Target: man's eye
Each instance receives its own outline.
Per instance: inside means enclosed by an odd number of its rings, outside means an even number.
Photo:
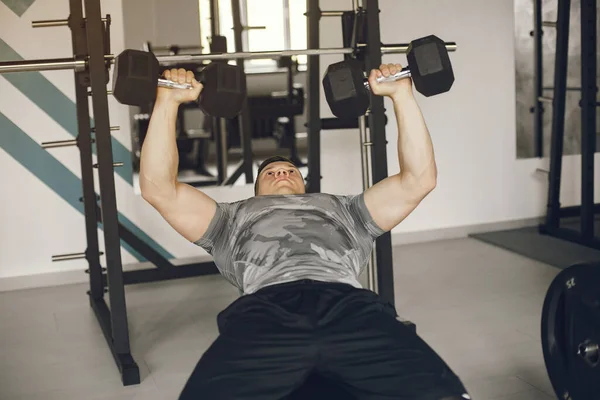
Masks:
[[[271,175],[274,173],[272,172],[267,172],[267,175]]]
[[[293,173],[294,173],[294,170],[291,170],[288,172]]]

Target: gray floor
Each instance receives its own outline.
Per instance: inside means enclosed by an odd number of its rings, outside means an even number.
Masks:
[[[0,400],[100,399],[104,400],[175,399],[197,360],[217,335],[215,315],[237,297],[236,291],[217,276],[126,287],[133,355],[141,368],[142,384],[130,387],[122,387],[115,365],[96,321],[86,301],[86,285],[78,285],[0,293]],[[442,356],[461,377],[475,400],[543,400],[555,399],[545,368],[540,343],[539,324],[544,295],[551,281],[560,270],[469,238],[403,246],[394,248],[397,306],[402,316],[416,322],[419,334]]]
[[[474,234],[472,237],[547,264],[563,269],[575,264],[582,263],[596,262],[600,261],[600,250],[598,250],[554,237],[550,235],[540,234],[537,226],[523,228]],[[580,227],[580,218],[562,219],[560,226],[562,228],[570,229],[577,232],[581,232]],[[595,229],[596,227],[596,237],[600,237],[600,218],[596,218]]]

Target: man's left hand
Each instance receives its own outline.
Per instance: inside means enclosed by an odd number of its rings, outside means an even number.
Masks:
[[[368,80],[372,93],[381,96],[387,96],[393,98],[398,95],[412,94],[412,79],[408,77],[392,82],[386,82],[378,83],[375,79],[382,77],[388,77],[402,70],[402,66],[399,64],[382,64],[379,68],[371,70]]]

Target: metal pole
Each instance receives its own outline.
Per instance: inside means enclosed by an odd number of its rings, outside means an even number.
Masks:
[[[581,197],[581,234],[584,240],[591,240],[595,237],[594,224],[594,157],[596,150],[596,112],[597,44],[597,0],[581,0],[581,85],[582,89],[581,110],[581,152],[582,156],[581,163],[582,172]]]
[[[76,110],[78,133],[77,139],[73,140],[78,147],[80,155],[81,181],[82,187],[82,201],[84,209],[85,228],[87,245],[85,252],[88,263],[90,289],[89,294],[91,301],[103,301],[104,293],[104,287],[102,281],[102,267],[100,261],[98,230],[97,217],[97,195],[95,191],[94,174],[92,166],[93,160],[92,144],[94,141],[91,134],[89,99],[87,88],[89,81],[89,74],[83,70],[75,70],[74,77],[75,88]],[[73,55],[77,58],[87,57],[87,42],[83,14],[82,0],[70,0],[70,21]],[[61,142],[50,142],[48,148]],[[70,141],[61,141],[64,145]]]
[[[73,70],[78,71],[85,70],[86,66],[86,62],[83,60],[75,60],[72,58],[59,58],[57,59],[24,60],[18,61],[9,61],[0,63],[0,74],[18,72],[40,71],[47,70]]]
[[[564,140],[565,106],[567,77],[570,12],[571,0],[558,0],[557,17],[555,62],[554,83],[554,95],[551,144],[550,155],[550,170],[546,219],[545,220],[546,228],[550,230],[557,229],[560,224],[560,192],[563,148]]]
[[[210,4],[211,26],[211,35],[212,37],[220,35],[220,22],[219,3],[218,5],[219,0],[210,0]]]
[[[221,144],[220,148],[221,154],[220,160],[221,166],[221,173],[219,181],[222,183],[226,181],[228,177],[228,137],[227,122],[225,118],[217,118],[218,122],[220,126],[218,133],[221,138],[220,142]]]
[[[100,15],[100,5],[98,0],[85,0],[85,8],[87,17],[86,32],[90,60],[89,67],[91,90],[95,93],[93,97],[93,114],[95,118],[95,126],[100,189],[102,223],[104,234],[106,261],[109,284],[109,294],[112,336],[115,352],[119,354],[130,354],[129,333],[127,320],[121,254],[121,249],[118,226],[117,207],[112,153],[111,132],[110,133],[108,102],[106,91],[103,33],[103,28]]]
[[[252,52],[212,53],[208,54],[172,55],[155,56],[161,65],[166,66],[173,64],[188,63],[203,61],[233,60],[237,59],[241,60],[246,59],[276,59],[286,56],[303,55],[314,56],[318,55],[351,54],[355,52],[353,48],[311,48],[304,49]],[[59,70],[72,69],[76,71],[86,70],[87,66],[87,60],[76,60],[72,58],[58,58],[54,59],[28,60],[0,62],[0,74],[16,72],[21,72],[51,70]],[[401,53],[407,53],[409,44],[402,44],[389,47],[382,47],[382,54]],[[445,45],[448,51],[455,51],[457,47],[453,42],[449,42]],[[114,63],[115,56],[107,53],[104,57],[107,62]],[[358,47],[365,47],[367,44],[358,44]]]
[[[254,182],[252,162],[253,162],[252,143],[251,122],[248,107],[248,99],[245,98],[242,105],[242,108],[238,116],[238,128],[240,136],[241,148],[242,146],[243,168],[247,185]],[[244,30],[242,24],[241,15],[240,0],[231,0],[235,48],[236,52],[243,52],[243,34]],[[236,58],[236,63],[240,68],[244,69],[244,58]]]
[[[283,56],[306,55],[348,54],[354,53],[352,48],[332,48],[318,49],[314,49],[281,50],[275,51],[247,52],[219,53],[215,54],[181,55],[175,55],[157,56],[158,61],[162,65],[170,63],[179,63],[212,60],[257,59],[266,59],[279,58]]]
[[[372,185],[371,154],[373,144],[371,140],[370,132],[367,128],[366,123],[366,116],[360,116],[358,119],[361,149],[361,164],[363,187],[363,191],[367,190]],[[375,250],[374,248],[373,250],[367,264],[367,288],[377,293],[378,292]]]
[[[85,252],[81,253],[73,253],[57,255],[53,255],[52,258],[52,262],[65,261],[80,259],[88,258],[88,252]],[[99,252],[99,256],[100,255],[104,254],[101,252]],[[101,279],[100,282],[101,284]]]
[[[319,20],[318,12],[319,8],[319,0],[307,0],[307,44],[310,54],[307,60],[307,120],[308,142],[308,160],[307,193],[319,193],[321,189],[320,138],[320,95],[321,91],[320,76],[320,59],[316,55],[325,53],[318,53],[320,39]]]
[[[534,45],[534,102],[534,148],[536,158],[543,157],[543,117],[544,107],[541,100],[543,87],[543,57],[542,38],[543,34],[542,23],[542,0],[534,0],[534,27],[533,31]]]
[[[45,142],[41,143],[41,147],[46,149],[51,148],[68,147],[73,146],[77,146],[78,144],[78,140],[76,139],[73,139],[69,140],[55,141],[49,142]]]
[[[403,54],[407,53],[410,46],[410,43],[402,43],[398,44],[381,44],[381,54]],[[457,44],[454,42],[445,42],[445,46],[448,52],[455,52],[457,49]],[[367,44],[360,43],[357,47],[365,47]]]
[[[328,11],[321,11],[320,17],[341,17],[344,13],[344,11],[338,11],[330,10]]]
[[[383,96],[373,96],[371,100],[371,110],[369,118],[369,128],[373,144],[372,149],[372,169],[373,185],[388,177],[387,165],[385,121],[385,114]],[[391,232],[386,232],[377,239],[376,244],[377,286],[380,296],[391,304],[395,304],[393,264],[391,241]],[[379,19],[379,7],[378,0],[366,0],[367,30],[367,40],[368,44],[365,56],[365,66],[367,71],[379,67],[382,62]]]
[[[284,38],[284,49],[289,50],[291,47],[291,39],[290,30],[291,32],[290,23],[290,7],[289,0],[283,0],[283,16],[284,24],[283,22]]]
[[[34,28],[57,27],[68,26],[69,24],[70,19],[58,19],[56,20],[44,20],[32,21],[32,27]],[[83,18],[79,20],[81,25],[82,25],[87,21]],[[102,22],[107,22],[107,18],[102,18]]]

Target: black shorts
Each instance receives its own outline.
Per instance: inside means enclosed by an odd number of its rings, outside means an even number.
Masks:
[[[217,316],[219,336],[201,358],[181,393],[180,400],[204,399],[209,400],[250,399],[273,400],[308,398],[300,393],[311,393],[309,400],[319,399],[313,393],[337,391],[339,399],[375,400],[392,399],[430,400],[469,398],[462,383],[446,364],[414,331],[398,320],[394,307],[372,291],[354,288],[344,284],[318,282],[305,280],[266,287],[253,294],[242,296]]]

